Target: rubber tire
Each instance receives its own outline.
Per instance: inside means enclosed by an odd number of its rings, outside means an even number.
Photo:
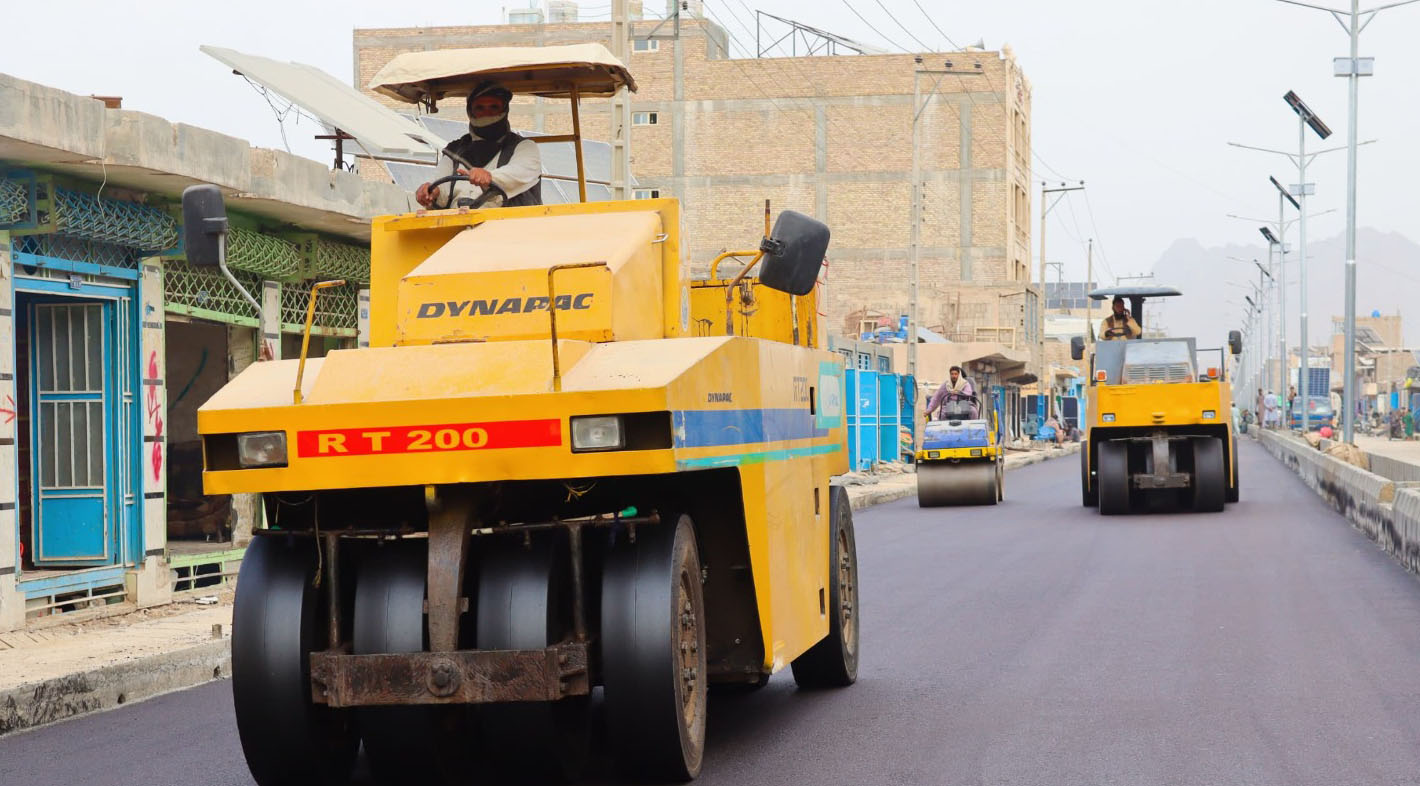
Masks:
[[[505,541],[483,553],[478,574],[477,611],[477,639],[479,650],[543,649],[570,637],[573,631],[570,580],[570,562],[565,535],[559,531],[535,534],[529,546],[519,541]],[[587,760],[590,741],[589,696],[575,696],[552,702],[495,703],[481,708],[480,717],[484,745],[510,777],[542,783],[577,780]]]
[[[231,648],[233,701],[239,737],[252,777],[261,786],[273,786],[346,783],[359,746],[352,713],[312,703],[308,664],[308,653],[325,649],[325,626],[318,611],[321,592],[312,585],[316,567],[316,546],[309,537],[260,536],[254,539],[244,554],[234,601]]]
[[[1224,510],[1227,491],[1227,477],[1222,440],[1212,437],[1192,439],[1194,469],[1193,488],[1193,508],[1195,512],[1219,512]]]
[[[790,663],[796,684],[803,689],[845,687],[856,682],[858,672],[860,624],[859,618],[858,565],[856,557],[856,542],[850,501],[844,488],[831,485],[830,500],[829,599],[829,635]]]
[[[691,519],[683,514],[663,513],[661,523],[637,527],[635,543],[623,532],[609,550],[603,572],[601,606],[601,652],[608,740],[622,769],[649,779],[687,781],[697,776],[702,766],[705,742],[708,677],[705,655],[705,622],[701,568]],[[682,668],[696,668],[691,719],[685,719]],[[693,651],[682,653],[679,647],[685,615],[689,615],[694,641]],[[679,608],[677,597],[684,587],[690,611]]]
[[[1226,501],[1229,503],[1237,503],[1240,498],[1239,454],[1237,448],[1237,439],[1233,440],[1232,482],[1226,493]]]
[[[1126,443],[1117,441],[1108,441],[1097,444],[1098,452],[1096,478],[1098,489],[1099,512],[1103,515],[1120,515],[1128,513],[1130,506],[1130,477],[1128,469],[1128,448]]]
[[[385,544],[370,553],[361,568],[356,587],[352,642],[354,655],[416,653],[427,650],[424,609],[427,569],[427,542]],[[379,784],[419,784],[433,781],[440,752],[434,742],[438,737],[434,713],[444,708],[433,706],[359,708],[357,716],[367,759]]]
[[[1080,455],[1081,475],[1082,505],[1086,507],[1097,507],[1099,503],[1099,490],[1097,485],[1092,489],[1089,484],[1089,445],[1086,443],[1081,445]]]

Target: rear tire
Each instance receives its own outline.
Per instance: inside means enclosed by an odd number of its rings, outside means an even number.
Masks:
[[[1128,512],[1130,505],[1130,480],[1128,462],[1128,447],[1126,443],[1117,441],[1107,441],[1097,444],[1098,451],[1096,481],[1098,488],[1098,501],[1100,513],[1104,515],[1121,515]]]
[[[701,770],[705,742],[708,675],[705,653],[705,619],[700,565],[693,527],[688,515],[666,514],[659,524],[637,527],[635,543],[623,532],[609,551],[603,573],[601,608],[601,644],[608,742],[616,749],[622,768],[651,779],[692,780]]]
[[[1099,491],[1097,483],[1092,489],[1090,482],[1090,473],[1089,462],[1090,454],[1088,443],[1082,445],[1080,451],[1082,504],[1086,507],[1095,507],[1099,505]]]
[[[856,681],[858,668],[859,638],[858,570],[856,558],[856,543],[850,503],[845,489],[832,485],[830,494],[831,536],[828,603],[829,631],[827,636],[791,663],[794,679],[800,688],[812,689],[849,686]]]
[[[1240,497],[1239,455],[1237,448],[1237,442],[1234,438],[1233,445],[1231,468],[1232,479],[1231,484],[1227,490],[1226,499],[1227,503],[1235,503],[1239,501]]]
[[[1193,509],[1197,512],[1218,512],[1223,510],[1227,493],[1227,476],[1224,457],[1223,444],[1219,438],[1196,438],[1192,440],[1194,467],[1193,490]]]
[[[309,538],[256,537],[245,553],[233,605],[232,684],[236,722],[244,755],[254,780],[261,786],[273,786],[344,783],[348,778],[359,743],[351,713],[312,703],[308,661],[309,653],[326,649],[325,626],[318,611],[320,592],[312,585],[316,567],[315,546]]]

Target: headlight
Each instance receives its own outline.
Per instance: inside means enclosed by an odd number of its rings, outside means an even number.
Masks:
[[[621,416],[585,416],[571,418],[570,424],[572,448],[574,452],[606,451],[624,449],[625,439]]]
[[[1206,410],[1202,412],[1202,419],[1216,419],[1216,411],[1212,410]]]
[[[983,449],[971,449],[969,455],[972,457],[979,457],[983,455]]]
[[[1115,415],[1112,413],[1105,413],[1101,415],[1101,421],[1107,423],[1115,421]]]
[[[940,457],[940,451],[928,451],[926,455],[930,459],[936,459]]]
[[[238,458],[240,466],[244,468],[283,467],[287,465],[287,449],[285,432],[257,432],[237,434]]]

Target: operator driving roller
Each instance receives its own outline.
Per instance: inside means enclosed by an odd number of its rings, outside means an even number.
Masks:
[[[1142,331],[1138,324],[1126,308],[1124,299],[1120,297],[1115,297],[1112,302],[1113,313],[1102,320],[1100,334],[1101,340],[1117,340],[1136,339],[1141,336]]]
[[[542,204],[540,187],[541,163],[537,143],[511,131],[508,116],[512,92],[496,82],[486,81],[477,86],[466,99],[470,133],[453,141],[441,152],[434,180],[420,185],[414,196],[421,206],[431,209],[446,209],[456,207],[510,207]],[[459,174],[467,179],[438,185],[438,180]],[[491,188],[495,193],[479,205],[473,202]]]

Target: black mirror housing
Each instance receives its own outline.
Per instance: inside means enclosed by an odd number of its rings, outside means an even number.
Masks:
[[[1084,356],[1084,339],[1080,336],[1073,336],[1070,341],[1070,355],[1073,360],[1082,360]]]
[[[764,253],[759,276],[761,283],[771,288],[796,296],[803,296],[812,291],[817,281],[830,238],[830,231],[826,224],[796,211],[785,210],[778,216],[770,237],[760,245]]]
[[[223,260],[223,240],[229,228],[223,198],[218,187],[208,184],[190,186],[182,193],[182,207],[184,250],[188,262],[195,266],[218,266]]]
[[[1237,330],[1231,330],[1228,336],[1228,345],[1232,355],[1240,355],[1242,351],[1242,343],[1241,332]]]

